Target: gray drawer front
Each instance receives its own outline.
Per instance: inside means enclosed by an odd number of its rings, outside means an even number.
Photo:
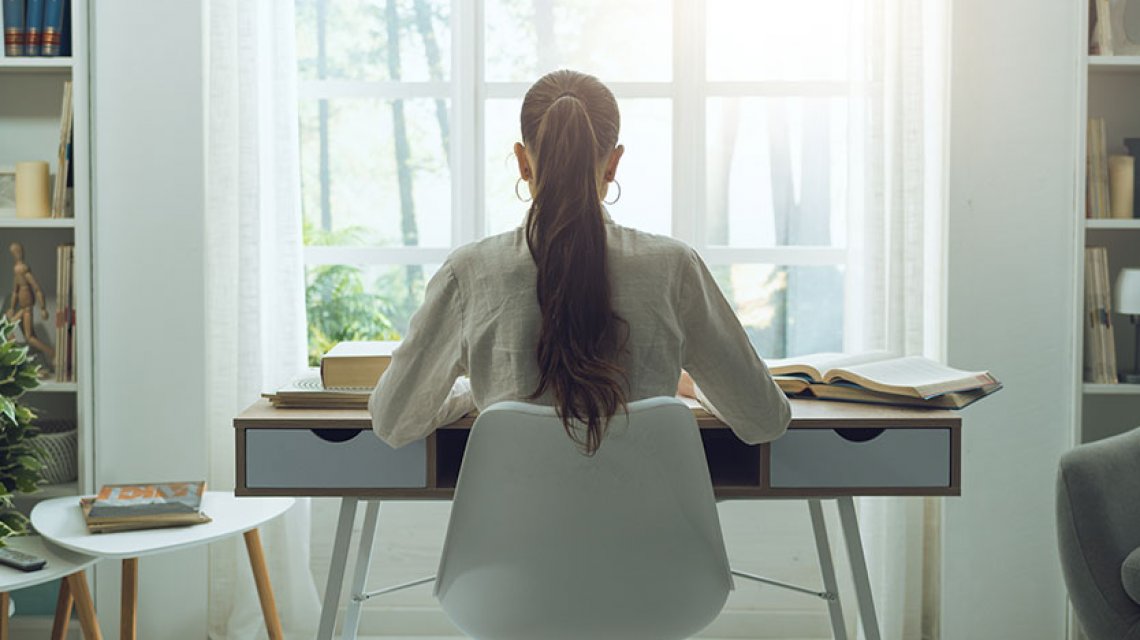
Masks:
[[[307,429],[245,429],[246,488],[410,488],[426,486],[426,443],[423,439],[395,450],[385,444],[370,431],[364,431],[346,442],[328,442]]]
[[[773,488],[927,487],[949,487],[951,482],[951,429],[933,428],[889,428],[873,439],[862,442],[853,442],[843,438],[832,429],[792,429],[771,444],[771,462],[770,483]]]

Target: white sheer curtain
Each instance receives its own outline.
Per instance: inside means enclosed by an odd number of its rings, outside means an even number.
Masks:
[[[948,83],[945,71],[947,12],[944,0],[870,0],[865,15],[868,47],[864,67],[869,76],[865,126],[869,127],[868,145],[863,151],[862,218],[852,245],[858,285],[852,293],[856,313],[848,343],[855,349],[885,349],[904,355],[942,356],[942,253],[944,117]],[[938,637],[937,591],[940,562],[940,498],[869,498],[858,501],[860,522],[883,640],[908,640]]]
[[[298,148],[294,3],[290,0],[212,0],[208,3],[207,206],[207,339],[210,487],[220,489],[233,488],[235,455],[232,416],[257,399],[261,391],[281,383],[305,367],[305,326]],[[313,638],[319,613],[318,595],[309,567],[310,504],[304,498],[284,516],[260,529],[278,609],[287,638]],[[234,538],[210,546],[210,638],[246,639],[267,636],[243,542]]]

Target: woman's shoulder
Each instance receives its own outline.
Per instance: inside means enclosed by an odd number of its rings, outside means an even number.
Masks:
[[[609,230],[611,250],[617,251],[621,255],[636,259],[642,259],[667,260],[671,262],[688,260],[693,253],[693,249],[688,244],[674,238],[616,224],[611,223],[606,226]]]
[[[530,258],[521,227],[514,230],[490,236],[461,246],[455,249],[449,254],[447,261],[454,272],[462,273],[495,264],[501,265],[509,262],[518,260],[521,256]]]

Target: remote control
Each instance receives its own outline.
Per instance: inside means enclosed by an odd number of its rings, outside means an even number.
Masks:
[[[26,572],[35,571],[43,568],[46,564],[46,560],[37,556],[8,548],[4,547],[0,549],[0,564],[7,565]]]

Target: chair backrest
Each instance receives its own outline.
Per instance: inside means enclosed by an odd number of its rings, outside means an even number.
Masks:
[[[1057,479],[1057,528],[1061,563],[1069,596],[1078,617],[1090,640],[1140,640],[1140,605],[1132,600],[1124,590],[1121,574],[1122,564],[1126,557],[1140,546],[1140,427],[1129,432],[1077,447],[1061,456]]]
[[[614,415],[597,453],[586,457],[567,435],[553,408],[514,402],[497,403],[481,413],[472,429],[460,472],[436,584],[436,594],[449,618],[469,636],[483,640],[617,640],[688,638],[709,624],[722,608],[732,583],[703,447],[692,412],[679,400],[661,397],[629,403],[627,414]]]

